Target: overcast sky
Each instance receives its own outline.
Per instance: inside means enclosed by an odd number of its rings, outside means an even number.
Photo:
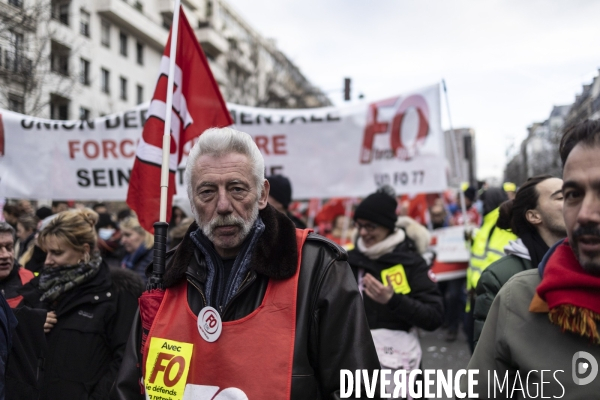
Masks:
[[[586,0],[409,0],[226,0],[263,36],[276,39],[277,45],[300,69],[311,82],[328,93],[334,103],[342,104],[343,77],[351,77],[353,81],[353,95],[364,93],[366,101],[373,101],[446,80],[453,127],[472,127],[476,130],[479,179],[503,174],[506,149],[514,142],[518,145],[525,136],[527,125],[548,118],[553,105],[571,104],[583,85],[591,82],[600,64],[600,1]],[[450,127],[443,105],[443,129]]]

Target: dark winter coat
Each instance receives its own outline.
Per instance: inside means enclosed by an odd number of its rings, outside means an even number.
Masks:
[[[339,399],[340,369],[379,369],[380,365],[366,320],[359,292],[346,260],[346,254],[343,249],[322,237],[310,233],[302,250],[302,262],[299,275],[297,301],[296,328],[292,372],[291,399]],[[269,205],[259,213],[265,225],[265,231],[259,239],[252,255],[251,268],[245,280],[234,297],[225,307],[222,314],[223,321],[239,320],[254,311],[261,303],[270,279],[284,279],[292,277],[297,269],[298,257],[294,224],[286,217]],[[191,241],[189,234],[198,228],[194,223],[179,246],[170,253],[164,281],[166,287],[174,286],[184,279],[188,281],[188,302],[192,311],[197,315],[204,305],[203,295],[206,276],[206,267],[202,254]],[[112,398],[124,400],[144,400],[139,387],[140,373],[139,366],[141,329],[139,321],[134,326]]]
[[[144,248],[144,252],[136,257],[138,258],[134,260],[132,271],[139,275],[145,284],[147,279],[145,272],[147,267],[153,260],[153,248],[147,249]],[[124,263],[124,259],[122,265],[124,268],[128,268]],[[129,254],[125,257],[130,257],[133,255]],[[144,246],[143,243],[141,246]]]
[[[301,220],[297,217],[288,211],[286,214],[289,219],[290,217],[290,219],[298,229],[306,229],[306,224]]]
[[[27,306],[55,311],[58,322],[46,336],[48,349],[44,363],[45,375],[40,399],[106,399],[114,381],[121,363],[126,343],[137,306],[137,299],[143,290],[143,286],[136,274],[130,271],[115,269],[110,270],[103,262],[98,274],[89,281],[66,292],[55,302],[48,304],[39,300],[43,292],[39,290],[39,277],[35,278],[21,289],[20,293],[24,296],[23,303]]]
[[[15,261],[12,269],[8,276],[4,279],[0,281],[0,292],[5,299],[11,299],[18,296],[18,291],[23,285],[20,278],[19,273],[19,269],[20,267],[16,261]]]
[[[385,305],[376,302],[367,296],[363,295],[364,306],[369,324],[370,329],[410,330],[413,326],[427,330],[436,330],[443,322],[443,299],[435,282],[431,279],[428,266],[425,261],[417,252],[413,241],[407,237],[404,241],[397,245],[392,252],[385,254],[375,260],[371,260],[356,248],[348,252],[348,259],[356,279],[358,275],[358,271],[362,269],[383,283],[381,276],[382,270],[401,264],[404,268],[411,291],[407,294],[394,293],[389,302]]]
[[[10,352],[12,345],[12,340],[17,321],[12,311],[4,297],[0,296],[0,400],[4,400],[5,399],[5,376],[9,352]],[[11,397],[6,397],[8,400]]]
[[[26,306],[21,302],[13,311],[18,322],[12,339],[12,349],[9,354],[6,370],[6,398],[12,400],[30,400],[39,398],[40,388],[43,377],[43,362],[46,351],[46,342],[43,327],[46,319],[47,311]],[[16,262],[12,271],[5,279],[0,282],[0,289],[6,299],[13,299],[19,296],[18,292],[23,286],[19,273],[19,266]]]
[[[46,254],[41,248],[34,244],[34,248],[33,253],[31,259],[23,266],[27,269],[34,273],[38,273],[42,271],[46,258]]]

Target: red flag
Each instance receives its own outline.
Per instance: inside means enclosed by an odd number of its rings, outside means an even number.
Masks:
[[[228,126],[233,123],[221,94],[212,74],[205,56],[181,7],[180,14],[173,93],[171,129],[170,167],[167,212],[167,222],[170,218],[172,198],[175,193],[175,172],[181,160],[185,143],[199,136],[208,128]],[[160,194],[160,175],[162,160],[162,144],[166,111],[167,86],[171,40],[171,31],[162,57],[158,82],[148,112],[148,117],[136,153],[136,157],[130,179],[126,203],[137,213],[141,226],[153,233],[153,224],[159,220]]]

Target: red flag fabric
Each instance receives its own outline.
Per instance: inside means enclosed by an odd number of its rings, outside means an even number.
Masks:
[[[171,129],[171,143],[169,163],[169,182],[167,212],[167,223],[170,219],[172,200],[175,190],[175,173],[181,160],[185,143],[199,136],[208,128],[229,126],[233,123],[219,89],[210,69],[206,58],[182,9],[180,14],[173,93]],[[142,227],[153,233],[153,224],[159,220],[160,194],[160,179],[162,159],[162,145],[166,112],[167,84],[168,79],[172,30],[161,60],[160,73],[141,138],[139,142],[128,188],[127,203],[137,214]]]

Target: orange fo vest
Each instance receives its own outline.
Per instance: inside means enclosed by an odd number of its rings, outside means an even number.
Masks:
[[[30,281],[34,276],[34,274],[30,271],[24,268],[20,267],[18,271],[20,280],[21,280],[21,284],[24,285]],[[17,307],[20,302],[22,301],[23,297],[24,296],[20,295],[6,300],[9,305],[13,309]]]
[[[302,247],[310,230],[296,229],[298,260],[296,272],[293,277],[283,280],[270,279],[261,306],[242,319],[222,323],[222,333],[216,342],[209,343],[200,336],[197,325],[198,316],[193,313],[187,302],[187,280],[167,289],[146,341],[143,354],[144,384],[147,393],[162,394],[165,398],[182,399],[185,387],[186,397],[197,399],[290,399],[296,320],[297,285],[301,261]],[[166,348],[175,348],[175,352],[167,353]],[[154,362],[151,366],[147,364],[148,357]],[[185,385],[182,379],[187,374]]]

